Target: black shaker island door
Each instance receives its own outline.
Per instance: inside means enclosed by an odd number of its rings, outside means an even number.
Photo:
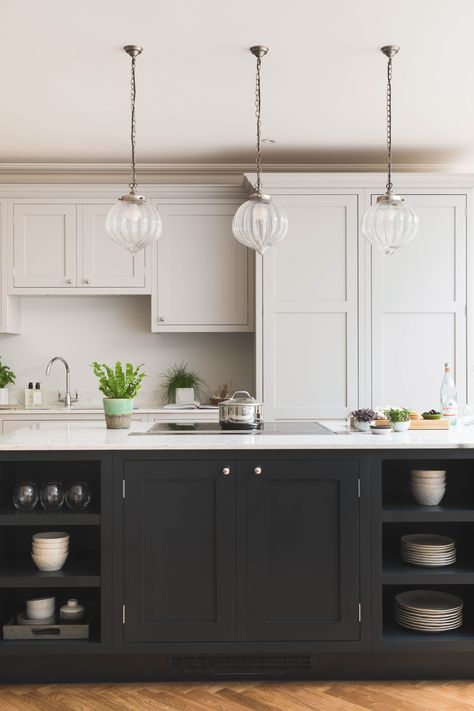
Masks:
[[[352,460],[277,460],[259,461],[257,455],[251,464],[240,463],[240,475],[245,477],[247,488],[248,522],[247,549],[248,570],[247,590],[248,640],[262,640],[315,641],[320,640],[359,640],[359,507],[358,490],[359,462]]]
[[[124,573],[126,616],[123,639],[127,642],[210,641],[235,639],[235,469],[228,461],[145,461],[126,461],[124,471],[126,494],[124,504]]]

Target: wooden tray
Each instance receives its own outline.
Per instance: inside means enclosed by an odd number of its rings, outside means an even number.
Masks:
[[[450,428],[450,421],[446,419],[434,420],[422,420],[410,420],[410,430],[446,430]],[[376,424],[389,424],[388,420],[376,420]]]
[[[79,622],[68,622],[62,621],[58,624],[40,625],[20,625],[16,624],[16,618],[12,617],[7,623],[3,625],[3,640],[47,640],[58,639],[62,640],[66,639],[70,640],[77,639],[89,639],[89,622],[82,620]]]

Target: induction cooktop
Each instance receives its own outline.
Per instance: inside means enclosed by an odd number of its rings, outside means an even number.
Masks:
[[[317,422],[270,422],[260,423],[258,429],[252,429],[246,428],[229,430],[220,428],[219,423],[205,422],[156,422],[150,429],[145,432],[132,432],[128,434],[131,436],[185,434],[216,434],[223,435],[227,434],[268,435],[331,435],[335,434],[333,431]]]

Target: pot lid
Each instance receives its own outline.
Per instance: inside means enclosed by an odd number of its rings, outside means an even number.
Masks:
[[[220,405],[237,405],[235,404],[250,405],[257,406],[262,404],[248,393],[247,391],[236,391],[230,398],[220,402]]]

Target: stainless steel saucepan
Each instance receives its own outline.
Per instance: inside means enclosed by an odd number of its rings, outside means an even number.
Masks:
[[[254,398],[246,391],[236,391],[229,399],[222,401],[219,405],[219,418],[220,424],[223,429],[256,429],[263,424],[263,404]]]

